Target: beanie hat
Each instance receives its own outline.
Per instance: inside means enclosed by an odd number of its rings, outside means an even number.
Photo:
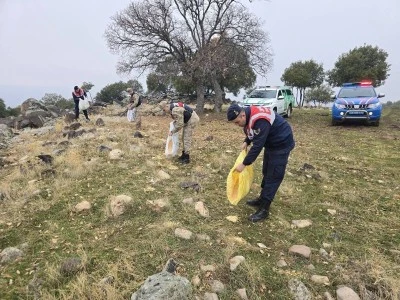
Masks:
[[[232,121],[235,120],[243,109],[237,104],[233,104],[228,108],[227,113],[227,117],[228,121]]]

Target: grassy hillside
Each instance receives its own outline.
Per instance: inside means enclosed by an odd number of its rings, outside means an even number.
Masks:
[[[239,299],[235,290],[245,288],[250,299],[290,299],[288,280],[298,278],[305,284],[315,297],[321,299],[327,290],[334,296],[338,285],[348,285],[364,298],[369,294],[379,299],[400,299],[400,263],[400,109],[385,108],[380,127],[354,126],[330,126],[329,110],[296,110],[290,120],[297,144],[291,155],[285,179],[272,206],[269,220],[253,224],[246,219],[254,210],[241,201],[237,206],[230,205],[226,198],[226,177],[238,154],[243,138],[241,129],[225,121],[225,114],[204,115],[196,132],[191,165],[183,166],[164,157],[164,149],[169,117],[143,117],[143,139],[133,137],[134,125],[123,118],[113,116],[118,108],[109,107],[103,115],[91,116],[93,120],[102,117],[106,126],[97,128],[94,123],[83,124],[83,128],[97,130],[72,140],[65,152],[55,157],[51,167],[56,176],[47,176],[49,167],[34,158],[41,154],[50,154],[60,147],[56,144],[67,139],[62,136],[64,124],[60,120],[52,132],[41,134],[36,131],[23,131],[12,147],[0,153],[7,165],[0,169],[2,199],[0,203],[0,251],[8,247],[23,248],[24,255],[16,261],[0,265],[0,299],[33,299],[41,295],[42,299],[128,299],[147,277],[160,271],[170,257],[179,263],[177,273],[190,279],[197,275],[202,282],[193,290],[197,296],[210,291],[210,280],[217,279],[225,284],[225,291],[219,295],[220,299]],[[114,218],[109,211],[110,198],[123,194],[133,198],[123,215]],[[80,257],[84,268],[76,274],[68,276],[59,273],[62,262],[69,257]],[[312,247],[311,259],[300,258],[290,255],[287,250],[294,244]],[[254,185],[246,200],[259,194],[262,157],[256,161]],[[210,238],[183,240],[174,235],[175,228],[183,228]],[[192,205],[183,202],[188,198],[204,202],[210,214],[208,218],[200,216]],[[124,151],[121,160],[111,160],[107,152],[99,152],[100,145]],[[229,258],[241,254],[246,260],[234,271],[229,271]],[[291,221],[309,218],[314,223],[308,228],[292,228]],[[309,280],[313,274],[328,276],[330,285],[319,285]],[[85,199],[93,205],[88,211],[77,213],[73,207]],[[182,188],[179,184],[187,181],[198,182],[202,189]],[[110,285],[100,285],[100,280],[110,275],[115,279]],[[215,271],[202,271],[201,266],[214,265]],[[169,174],[171,179],[163,179],[159,173],[160,169]],[[237,224],[227,220],[226,216],[238,216]],[[276,265],[283,258],[289,266],[281,268]],[[323,247],[330,256],[324,258],[318,251]],[[259,248],[258,243],[264,244],[268,248]],[[165,206],[156,204],[161,198]]]

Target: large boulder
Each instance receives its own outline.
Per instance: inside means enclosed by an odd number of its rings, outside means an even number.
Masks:
[[[5,148],[7,147],[8,143],[8,142],[14,135],[11,129],[5,124],[0,124],[0,149]]]
[[[32,112],[37,111],[45,111],[49,112],[49,109],[44,105],[37,100],[33,98],[29,98],[22,103],[20,107],[21,111],[21,113],[23,116],[28,115]]]
[[[29,128],[38,128],[43,127],[44,123],[45,123],[44,118],[39,115],[33,115],[29,116],[20,116],[16,118],[14,124],[14,128],[20,130],[20,129]]]
[[[154,300],[158,299],[181,300],[187,300],[192,299],[192,288],[189,280],[183,277],[175,275],[167,271],[163,271],[147,278],[143,285],[131,296],[131,300]]]

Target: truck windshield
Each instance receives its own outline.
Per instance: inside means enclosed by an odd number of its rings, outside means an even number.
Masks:
[[[277,97],[276,96],[276,90],[254,90],[249,94],[248,98],[269,98],[269,99]]]
[[[350,98],[369,97],[376,97],[376,95],[375,91],[373,87],[355,87],[353,88],[342,88],[339,93],[338,96],[338,98]]]

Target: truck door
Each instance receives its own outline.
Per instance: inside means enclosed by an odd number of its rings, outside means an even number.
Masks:
[[[281,114],[284,112],[284,108],[285,96],[284,91],[279,89],[278,91],[277,98],[277,111],[280,115]]]

